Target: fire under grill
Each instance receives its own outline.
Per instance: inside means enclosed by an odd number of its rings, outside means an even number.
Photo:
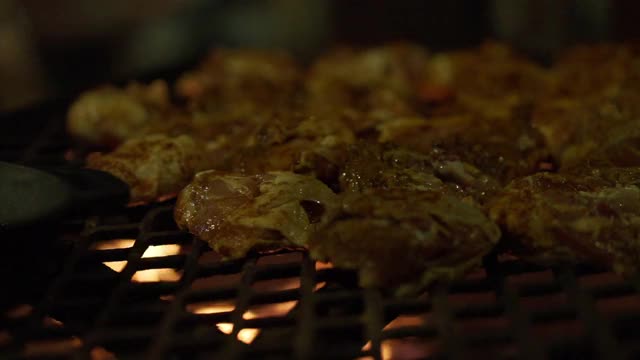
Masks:
[[[625,280],[603,270],[587,267],[549,269],[529,265],[512,258],[495,255],[487,256],[482,269],[453,284],[437,286],[420,296],[397,299],[376,289],[358,289],[355,273],[333,268],[330,264],[316,263],[300,250],[253,255],[238,261],[222,261],[206,244],[177,229],[172,219],[172,201],[147,206],[126,208],[117,213],[83,219],[71,219],[59,226],[34,231],[23,238],[3,238],[3,278],[11,282],[3,292],[7,305],[0,322],[0,358],[126,359],[130,358],[169,359],[321,358],[329,359],[521,358],[534,359],[640,358],[640,278]],[[70,143],[64,134],[62,119],[64,104],[18,113],[15,118],[6,119],[0,159],[38,165],[68,164]]]

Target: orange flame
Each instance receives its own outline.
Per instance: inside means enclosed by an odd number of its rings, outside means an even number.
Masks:
[[[132,277],[132,281],[137,282],[148,282],[171,281],[175,281],[179,280],[181,275],[179,271],[170,268],[164,269],[150,269],[137,271]],[[149,246],[142,256],[144,258],[157,257],[175,255],[180,252],[181,247],[176,244]],[[94,247],[98,250],[104,250],[128,248],[132,247],[136,240],[134,239],[114,239],[101,242]],[[104,262],[104,264],[117,272],[121,272],[127,264],[127,260],[120,261]]]
[[[293,300],[287,302],[255,306],[243,313],[243,319],[248,320],[256,318],[261,318],[273,316],[281,316],[287,313],[296,305],[297,301]],[[209,314],[230,312],[236,309],[234,305],[228,302],[207,302],[203,303],[195,303],[186,305],[186,310],[195,314]],[[261,330],[252,328],[243,328],[238,331],[236,337],[238,340],[248,344],[252,343]],[[216,327],[225,334],[230,335],[234,332],[234,324],[226,322],[216,323]]]
[[[424,341],[415,339],[389,339],[381,342],[380,347],[380,352],[381,358],[386,360],[403,358],[419,358],[428,357],[435,352],[435,347],[429,344],[425,344]],[[386,330],[409,326],[418,326],[425,323],[425,319],[424,315],[401,315],[386,325],[383,329]],[[370,351],[372,348],[372,342],[368,341],[361,349],[363,351]]]
[[[327,269],[332,268],[334,267],[332,263],[330,262],[326,262],[316,261],[315,263],[315,267],[316,271],[319,270]]]

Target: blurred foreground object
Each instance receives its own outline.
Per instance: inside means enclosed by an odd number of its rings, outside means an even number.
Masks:
[[[45,96],[48,92],[42,67],[36,52],[33,40],[33,34],[28,20],[23,10],[18,2],[11,0],[0,0],[0,109],[14,108],[27,105]]]

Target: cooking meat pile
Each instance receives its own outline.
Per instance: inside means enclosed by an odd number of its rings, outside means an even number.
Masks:
[[[72,105],[68,114],[68,131],[78,140],[107,150],[88,155],[87,166],[112,173],[130,185],[132,202],[142,203],[178,193],[174,217],[179,226],[205,241],[216,251],[229,258],[243,257],[250,251],[266,251],[281,248],[308,248],[313,258],[358,271],[361,285],[393,288],[400,295],[414,292],[432,283],[455,278],[479,265],[482,258],[500,242],[505,250],[528,261],[546,264],[587,262],[607,267],[627,276],[640,270],[640,49],[630,45],[583,46],[568,50],[548,69],[521,57],[504,45],[490,42],[474,49],[434,54],[414,44],[399,43],[368,49],[337,48],[303,68],[285,53],[253,50],[216,50],[196,68],[183,74],[171,89],[164,80],[118,88],[109,86],[85,92]]]

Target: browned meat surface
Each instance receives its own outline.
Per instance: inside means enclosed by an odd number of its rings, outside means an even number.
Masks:
[[[341,192],[360,192],[370,189],[404,189],[408,190],[442,192],[462,198],[467,198],[471,201],[483,202],[495,193],[499,188],[498,182],[473,166],[461,160],[456,156],[447,154],[441,151],[434,150],[429,156],[391,145],[378,145],[362,142],[352,146],[348,150],[345,163],[342,167],[339,179]]]
[[[359,270],[363,286],[399,286],[399,293],[458,276],[470,268],[497,242],[500,232],[483,210],[504,229],[520,256],[539,262],[596,262],[626,273],[637,271],[640,194],[640,48],[627,45],[582,46],[566,52],[550,69],[542,68],[500,44],[488,43],[473,49],[433,54],[413,44],[398,43],[367,49],[338,49],[320,57],[304,70],[287,54],[271,51],[243,50],[216,50],[196,68],[180,77],[174,89],[181,101],[172,103],[167,85],[160,80],[147,85],[133,84],[123,88],[106,87],[84,93],[70,108],[67,123],[70,134],[86,143],[116,148],[110,153],[89,155],[88,166],[113,173],[130,184],[133,201],[148,201],[182,190],[174,213],[177,222],[227,257],[240,257],[252,250],[311,245],[312,255],[341,267]]]
[[[365,134],[378,124],[412,114],[411,103],[417,94],[417,88],[424,73],[427,56],[426,50],[413,44],[400,43],[363,50],[340,49],[318,59],[312,66],[305,83],[307,93],[306,112],[321,118],[338,119],[346,124],[356,133]]]
[[[379,189],[344,195],[340,212],[330,224],[315,234],[309,244],[311,255],[318,260],[330,261],[338,268],[358,269],[360,285],[365,286],[376,286],[392,288],[400,295],[415,291],[436,281],[447,281],[458,277],[478,265],[482,257],[493,248],[500,236],[499,228],[486,217],[480,209],[455,197],[435,191],[415,191],[402,189],[388,190]]]
[[[518,242],[516,253],[528,259],[548,265],[563,262],[581,262],[598,263],[612,268],[618,273],[631,274],[640,270],[640,189],[640,168],[609,168],[578,175],[543,173],[515,180],[489,206],[490,217],[502,227],[505,234]]]
[[[198,173],[193,181],[180,193],[175,209],[175,217],[177,224],[207,242],[215,250],[224,256],[232,258],[243,257],[251,249],[261,250],[305,246],[312,233],[331,219],[339,206],[337,196],[325,185],[313,177],[295,174],[290,172],[270,172],[251,176],[220,172],[212,170]]]
[[[596,46],[583,46],[570,50],[554,64],[549,89],[536,105],[533,115],[533,125],[543,134],[546,144],[562,167],[575,167],[605,147],[615,146],[630,136],[639,137],[640,121],[640,51],[630,46],[622,45],[600,45]]]
[[[345,146],[354,142],[355,137],[351,130],[340,122],[295,114],[266,123],[247,139],[246,146],[237,153],[232,160],[232,170],[250,174],[269,171],[284,170],[315,175],[323,180],[327,180],[332,177],[336,177],[335,172],[343,156]]]
[[[468,100],[472,102],[479,99],[492,100],[499,104],[507,105],[511,103],[530,100],[540,95],[546,88],[549,76],[545,70],[531,61],[520,56],[507,46],[499,43],[488,42],[476,48],[433,55],[428,62],[428,75],[424,85],[428,91],[430,87],[443,87],[449,89],[445,92],[456,98],[460,98],[463,102]],[[429,98],[430,91],[421,95],[427,100],[442,102],[443,98]],[[486,107],[483,111],[491,111],[491,107]],[[483,104],[477,104],[480,108]]]
[[[172,117],[172,107],[169,101],[169,94],[167,84],[160,80],[147,85],[133,83],[122,89],[109,86],[85,92],[72,104],[69,110],[67,122],[67,128],[70,134],[77,138],[94,145],[113,146],[117,145],[128,139],[148,134],[149,130]]]
[[[147,202],[155,200],[159,197],[174,194],[178,192],[191,181],[196,172],[206,169],[210,166],[209,159],[206,153],[204,145],[185,135],[170,137],[158,134],[128,140],[113,151],[107,154],[93,153],[88,156],[87,163],[88,167],[108,172],[120,178],[130,186],[130,197],[132,202],[142,201]]]
[[[378,125],[379,141],[396,143],[428,155],[435,146],[457,155],[463,160],[483,170],[503,183],[520,176],[530,174],[538,170],[539,163],[549,157],[541,137],[531,125],[531,110],[533,101],[546,85],[548,77],[547,72],[530,62],[519,57],[504,46],[493,44],[485,44],[477,49],[436,55],[427,62],[427,78],[424,82],[421,95],[423,102],[419,115],[401,117]]]
[[[597,153],[606,154],[608,148],[617,146],[631,138],[640,136],[640,92],[635,92],[628,90],[621,90],[614,94],[601,97],[585,98],[563,98],[540,105],[536,108],[534,117],[535,125],[544,135],[545,140],[561,167],[568,168],[579,166],[583,162]]]
[[[268,108],[278,107],[291,102],[294,97],[301,75],[297,65],[293,59],[283,52],[271,51],[218,49],[212,52],[209,57],[202,62],[198,68],[186,73],[179,78],[176,85],[176,92],[181,96],[191,101],[191,105],[213,116],[222,117],[235,117],[243,115],[254,115],[253,112]]]

